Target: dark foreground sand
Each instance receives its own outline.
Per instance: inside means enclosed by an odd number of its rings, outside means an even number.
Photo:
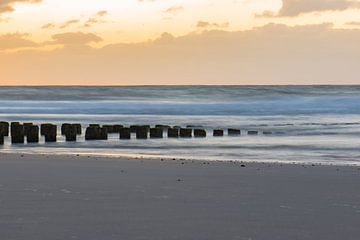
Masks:
[[[12,155],[0,153],[0,240],[38,240],[69,239],[100,240],[116,239],[193,240],[268,239],[272,240],[281,239],[325,239],[360,239],[360,170],[355,167],[318,166],[251,164],[241,168],[241,164],[213,162],[209,164],[202,162],[163,161],[155,160],[96,158],[98,157],[60,156]]]

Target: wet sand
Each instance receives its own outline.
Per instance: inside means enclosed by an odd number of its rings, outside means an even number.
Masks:
[[[80,156],[21,155],[0,153],[0,239],[8,240],[73,239],[100,240],[137,239],[171,240],[252,239],[302,239],[360,239],[360,168],[352,166],[312,166],[252,163],[238,163],[168,160],[122,159]]]

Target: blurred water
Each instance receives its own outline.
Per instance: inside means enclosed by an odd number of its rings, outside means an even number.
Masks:
[[[108,141],[85,142],[82,136],[77,143],[67,143],[61,138],[57,144],[11,145],[7,139],[6,144],[0,148],[1,152],[23,151],[28,152],[77,153],[105,155],[122,155],[220,160],[301,162],[343,164],[360,164],[360,86],[181,86],[171,87],[159,86],[147,87],[0,87],[0,120],[11,121],[31,121],[36,123],[51,122],[59,124],[63,122],[82,122],[85,128],[88,123],[140,124],[201,125],[207,129],[209,136],[205,139],[173,139],[120,141],[116,135],[111,135]],[[217,138],[210,136],[214,128],[230,128],[241,128],[245,134],[247,130],[272,131],[272,135],[249,136],[244,134],[239,137],[226,137]]]

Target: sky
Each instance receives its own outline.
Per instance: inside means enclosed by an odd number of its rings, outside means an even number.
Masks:
[[[360,0],[149,0],[0,0],[0,85],[173,85],[196,84],[217,85],[320,84],[360,84]]]

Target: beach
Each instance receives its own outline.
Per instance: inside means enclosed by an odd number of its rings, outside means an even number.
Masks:
[[[304,165],[300,164],[223,162],[211,161],[188,161],[177,159],[160,159],[100,157],[88,155],[11,154],[0,153],[0,239],[8,240],[69,239],[110,239],[195,239],[200,240],[219,239],[357,239],[360,235],[360,189],[358,185],[360,178],[360,168],[356,166]]]

